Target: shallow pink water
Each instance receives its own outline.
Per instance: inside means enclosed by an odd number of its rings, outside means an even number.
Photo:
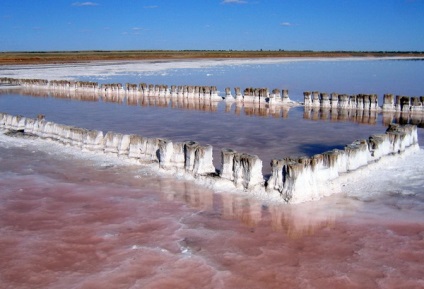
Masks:
[[[2,143],[0,149],[0,288],[9,288],[424,288],[424,224],[422,220],[423,203],[408,208],[403,197],[385,196],[386,201],[372,200],[365,202],[339,195],[317,202],[292,206],[273,204],[265,204],[236,195],[216,193],[189,183],[164,177],[159,178],[131,166],[124,167],[78,159],[62,153],[39,151],[36,146],[26,145],[20,148]]]

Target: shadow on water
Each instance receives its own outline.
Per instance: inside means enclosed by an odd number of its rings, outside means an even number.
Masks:
[[[308,144],[303,144],[299,145],[299,151],[304,154],[308,156],[312,156],[316,154],[318,154],[335,149],[340,149],[340,150],[344,149],[345,144],[335,145],[331,145],[319,143],[306,143]]]

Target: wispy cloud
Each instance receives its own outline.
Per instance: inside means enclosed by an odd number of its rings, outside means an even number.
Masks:
[[[148,29],[141,27],[134,27],[130,28],[130,31],[126,31],[120,33],[123,35],[140,35],[142,32],[147,31],[148,31]]]
[[[97,6],[100,4],[93,2],[76,2],[72,3],[72,6],[82,7],[83,6]]]
[[[156,5],[151,5],[149,6],[145,6],[142,8],[147,9],[155,9],[160,7]]]
[[[247,2],[248,1],[240,0],[224,0],[220,3],[223,4],[246,4]]]
[[[287,27],[294,26],[296,25],[290,22],[283,22],[279,25]]]

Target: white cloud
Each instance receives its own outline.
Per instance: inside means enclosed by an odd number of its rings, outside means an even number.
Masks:
[[[71,6],[79,6],[77,7],[86,6],[97,6],[100,4],[93,2],[75,2],[71,4],[73,5]]]
[[[132,30],[135,31],[139,31],[144,29],[140,27],[139,27],[133,27]]]
[[[152,9],[159,8],[159,6],[155,5],[151,5],[149,6],[145,6],[142,8],[148,9]]]
[[[220,3],[223,4],[246,4],[247,2],[248,1],[240,0],[224,0]]]
[[[295,24],[288,22],[283,22],[282,21],[281,26],[286,26],[287,27],[292,26],[296,25]]]

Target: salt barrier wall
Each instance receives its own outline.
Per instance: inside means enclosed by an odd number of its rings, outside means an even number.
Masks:
[[[4,77],[0,79],[0,84],[17,85],[28,88],[47,89],[53,92],[81,92],[97,94],[103,93],[112,97],[118,95],[136,96],[179,97],[190,99],[196,99],[218,101],[224,99],[229,102],[233,101],[258,105],[264,104],[271,105],[294,106],[302,104],[289,99],[288,90],[273,89],[271,92],[268,88],[245,88],[243,93],[239,87],[234,88],[234,96],[229,87],[225,88],[225,96],[220,96],[216,86],[192,86],[188,85],[180,86],[156,85],[143,83],[137,84],[126,83],[125,85],[118,83],[104,84],[100,84],[96,82],[84,81],[53,80],[49,81],[44,79],[18,79]],[[386,94],[383,97],[383,103],[380,107],[378,103],[378,96],[375,94],[359,94],[353,95],[333,93],[329,93],[315,91],[311,92],[308,91],[304,93],[304,100],[303,105],[307,108],[318,108],[336,110],[348,110],[375,111],[419,113],[424,113],[424,96],[414,97]]]
[[[401,96],[399,95],[395,96],[392,94],[384,94],[383,99],[383,105],[379,107],[378,100],[378,96],[375,94],[362,94],[352,95],[333,93],[330,94],[326,93],[321,93],[317,91],[312,92],[304,92],[304,103],[305,107],[311,108],[338,109],[353,109],[367,111],[375,111],[379,110],[388,111],[411,112],[413,113],[420,112],[424,112],[424,96],[418,97]]]
[[[418,140],[417,135],[417,127],[412,125],[401,126],[396,124],[391,124],[388,128],[385,134],[372,135],[366,140],[358,140],[349,145],[345,146],[344,150],[336,150],[329,151],[310,157],[276,159],[272,161],[272,174],[268,181],[267,190],[270,192],[279,193],[283,199],[289,202],[297,203],[320,198],[323,192],[327,190],[326,186],[331,181],[343,174],[351,172],[366,166],[390,155],[403,153],[407,149],[413,147],[417,147]]]
[[[216,112],[221,101],[206,99],[164,96],[125,94],[98,93],[79,91],[54,90],[32,87],[19,87],[19,94],[26,95],[33,97],[50,97],[62,99],[69,99],[92,102],[107,102],[130,105],[128,106],[160,107],[176,109],[195,110],[211,112]],[[375,125],[377,122],[377,118],[381,113],[383,125],[387,126],[391,123],[408,124],[416,125],[419,127],[424,127],[424,113],[391,110],[379,111],[375,110],[347,109],[304,106],[304,111],[303,118],[309,120],[317,121],[321,120],[328,121],[346,121],[364,124]],[[237,115],[243,114],[248,116],[272,117],[277,118],[288,118],[290,111],[294,105],[258,105],[252,102],[232,101],[227,101],[223,100],[225,104],[225,112],[233,112]],[[0,90],[0,94],[7,94],[12,92],[7,86]]]
[[[292,106],[300,104],[289,99],[288,90],[284,90],[275,89],[270,92],[267,88],[246,88],[241,94],[241,88],[234,88],[234,97],[230,88],[225,88],[225,96],[220,96],[216,86],[192,86],[188,85],[180,86],[156,85],[143,83],[137,84],[126,83],[125,86],[119,83],[105,84],[98,84],[97,82],[81,81],[53,80],[50,81],[42,79],[26,79],[0,78],[0,84],[17,85],[27,88],[44,89],[54,92],[81,92],[97,94],[105,94],[111,96],[127,95],[128,96],[142,96],[169,97],[206,100],[219,101],[224,99],[229,102],[233,101],[253,104],[263,104]]]
[[[163,171],[189,176],[201,180],[206,184],[221,188],[234,189],[259,193],[283,200],[288,203],[297,203],[319,199],[322,195],[327,195],[327,184],[342,175],[359,169],[390,155],[403,153],[406,149],[418,147],[417,127],[412,125],[403,126],[391,124],[384,134],[372,135],[366,140],[359,140],[348,145],[342,150],[333,150],[311,157],[275,159],[271,161],[272,175],[267,180],[262,173],[262,160],[255,155],[247,154],[230,149],[222,149],[221,154],[221,169],[216,169],[212,163],[213,148],[209,145],[202,145],[194,141],[180,142],[158,138],[147,138],[137,135],[127,135],[114,132],[103,132],[59,124],[47,121],[40,115],[35,119],[0,113],[0,129],[4,131],[17,132],[53,141],[63,145],[75,147],[82,150],[114,155],[120,158],[130,159],[139,164],[150,164]]]

